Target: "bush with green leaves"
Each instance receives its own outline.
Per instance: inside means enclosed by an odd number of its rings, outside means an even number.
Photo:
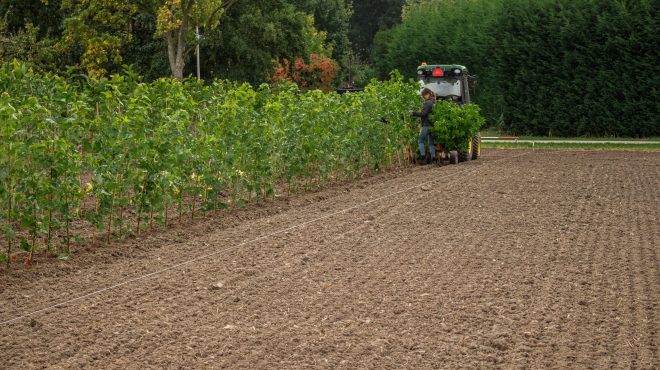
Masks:
[[[458,105],[447,101],[438,101],[435,105],[430,118],[434,124],[431,130],[433,134],[435,143],[441,144],[446,151],[455,150],[465,153],[469,151],[469,140],[475,137],[485,121],[485,118],[481,115],[479,106],[475,104]]]

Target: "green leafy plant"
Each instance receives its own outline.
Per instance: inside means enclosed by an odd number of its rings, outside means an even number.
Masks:
[[[93,80],[67,79],[48,74],[35,73],[24,65],[14,63],[0,66],[0,152],[0,242],[7,244],[2,258],[9,263],[14,249],[21,248],[28,252],[25,264],[32,264],[34,253],[39,251],[64,258],[71,253],[71,243],[80,237],[72,229],[73,224],[84,226],[92,234],[83,241],[93,245],[150,229],[155,225],[194,219],[197,215],[276,196],[278,189],[293,192],[321,186],[332,179],[354,177],[399,163],[403,146],[415,137],[414,123],[407,113],[418,102],[417,85],[394,73],[389,81],[373,81],[363,92],[342,95],[315,90],[301,91],[296,85],[260,86],[257,90],[246,84],[218,81],[206,86],[195,79],[182,82],[166,78],[147,84],[130,75]],[[388,117],[388,123],[381,122],[381,117]]]
[[[447,101],[440,101],[435,104],[432,115],[430,117],[433,123],[432,131],[436,143],[442,144],[445,150],[456,150],[460,152],[468,152],[470,143],[469,140],[475,137],[485,121],[484,117],[480,113],[479,106],[475,104],[457,105]]]

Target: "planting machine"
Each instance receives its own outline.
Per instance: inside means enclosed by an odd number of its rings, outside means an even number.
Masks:
[[[429,65],[423,62],[417,69],[417,80],[420,84],[420,91],[425,88],[428,88],[434,92],[438,100],[448,100],[456,104],[461,105],[470,103],[470,82],[473,81],[473,77],[469,75],[466,67],[461,65]],[[463,150],[454,150],[454,148],[446,148],[441,144],[435,144],[437,153],[442,153],[438,158],[448,158],[452,164],[472,159],[476,159],[480,156],[481,142],[480,132],[472,137],[467,137],[463,138],[468,142],[467,151]]]

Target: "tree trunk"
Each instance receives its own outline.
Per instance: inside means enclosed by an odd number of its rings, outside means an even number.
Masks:
[[[180,81],[183,81],[183,72],[185,65],[185,57],[187,44],[185,38],[190,21],[190,13],[195,2],[194,0],[190,0],[184,4],[182,4],[183,10],[182,20],[180,26],[176,29],[171,30],[167,32],[165,37],[168,49],[168,58],[172,74],[173,77]],[[222,5],[215,9],[209,18],[212,19],[218,12],[222,10],[226,11],[235,4],[239,0],[226,0],[221,3]]]
[[[185,65],[186,39],[185,38],[189,22],[189,15],[192,8],[193,1],[190,1],[183,11],[183,18],[181,24],[178,28],[167,32],[166,38],[168,49],[168,58],[172,74],[173,77],[180,81],[183,81],[183,72]]]

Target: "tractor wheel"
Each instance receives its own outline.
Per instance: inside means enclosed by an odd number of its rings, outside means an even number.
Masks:
[[[481,143],[481,134],[477,133],[476,137],[473,139],[472,144],[472,151],[471,158],[472,160],[476,160],[478,159],[480,155]]]
[[[449,152],[449,160],[450,164],[456,164],[459,162],[458,159],[459,155],[457,151],[453,150]]]

